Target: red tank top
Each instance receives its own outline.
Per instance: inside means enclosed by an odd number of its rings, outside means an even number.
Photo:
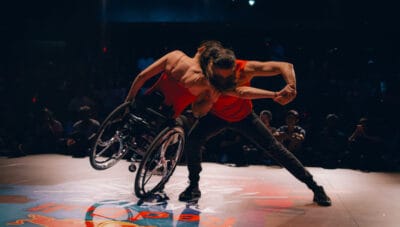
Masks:
[[[164,103],[169,106],[173,106],[174,113],[173,118],[177,118],[183,111],[188,105],[195,101],[196,98],[197,97],[190,93],[188,89],[175,80],[170,77],[165,73],[163,73],[156,83],[150,88],[146,92],[146,95],[156,90],[160,91],[165,97]]]
[[[222,119],[223,119],[229,122],[236,122],[241,120],[248,116],[252,111],[253,105],[251,100],[247,99],[243,99],[231,96],[225,95],[221,95],[217,101],[213,106],[211,110],[211,113]],[[241,73],[244,69],[247,61],[241,60],[236,60],[236,64],[235,73],[239,80],[241,76]],[[240,86],[250,86],[250,81],[240,84]]]

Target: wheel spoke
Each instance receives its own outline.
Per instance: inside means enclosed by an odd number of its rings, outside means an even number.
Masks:
[[[90,163],[95,169],[102,170],[109,168],[119,161],[124,155],[128,153],[129,149],[125,143],[125,139],[129,134],[130,126],[124,113],[126,112],[127,108],[130,103],[125,102],[113,110],[102,124],[100,127],[99,134],[98,132],[96,142],[94,145],[90,158]]]
[[[143,198],[149,196],[163,186],[168,180],[173,173],[179,159],[183,151],[184,141],[185,138],[183,130],[179,128],[167,128],[160,132],[150,145],[139,167],[139,170],[135,182],[135,192],[138,197]]]
[[[151,174],[147,177],[147,181],[145,176],[147,175],[146,173],[144,177],[143,180],[144,178],[143,185],[143,189],[145,184],[146,185],[153,175],[152,172],[150,172]]]
[[[116,136],[112,137],[109,141],[105,142],[106,145],[105,146],[101,151],[97,153],[95,157],[99,157],[100,156],[107,150],[108,150],[109,147],[114,143],[115,137]]]

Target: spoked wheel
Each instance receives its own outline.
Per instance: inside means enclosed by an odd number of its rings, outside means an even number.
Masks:
[[[183,129],[179,126],[168,127],[161,131],[153,141],[141,162],[138,169],[135,180],[135,195],[140,198],[145,198],[157,191],[163,188],[163,187],[167,182],[174,171],[183,152],[185,140],[185,134]]]
[[[107,169],[113,166],[122,158],[127,154],[129,149],[124,141],[129,135],[129,128],[125,127],[128,125],[128,121],[127,117],[125,113],[130,104],[129,102],[125,102],[119,106],[112,112],[108,116],[101,125],[98,133],[93,147],[90,156],[90,162],[93,168],[98,170],[102,170]]]

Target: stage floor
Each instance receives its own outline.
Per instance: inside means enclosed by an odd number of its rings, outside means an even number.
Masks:
[[[381,227],[400,226],[400,173],[390,173],[364,172],[346,169],[338,169],[308,168],[318,183],[324,186],[333,203],[332,207],[320,207],[312,203],[312,192],[283,168],[266,166],[232,167],[214,163],[204,163],[200,186],[203,197],[196,203],[186,203],[178,201],[178,195],[187,185],[187,166],[178,166],[176,171],[166,186],[165,191],[170,200],[157,198],[141,201],[136,198],[133,193],[134,174],[128,171],[128,162],[123,160],[109,170],[97,171],[91,168],[88,158],[74,158],[69,156],[45,154],[14,158],[0,157],[0,226],[54,226],[58,227],[91,226],[186,226],[222,227],[291,226],[325,226],[342,227],[346,226]]]

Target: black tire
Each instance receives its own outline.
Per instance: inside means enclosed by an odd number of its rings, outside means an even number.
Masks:
[[[155,192],[163,188],[173,173],[182,155],[185,143],[185,133],[182,127],[178,126],[167,127],[160,132],[151,144],[140,164],[135,179],[135,193],[138,198],[145,198],[151,195]]]
[[[125,102],[113,110],[102,123],[97,134],[92,148],[90,154],[90,163],[93,168],[97,170],[104,170],[109,168],[113,166],[128,153],[128,149],[124,141],[124,136],[128,136],[127,130],[123,128],[127,121],[125,112],[131,103],[129,102]]]

